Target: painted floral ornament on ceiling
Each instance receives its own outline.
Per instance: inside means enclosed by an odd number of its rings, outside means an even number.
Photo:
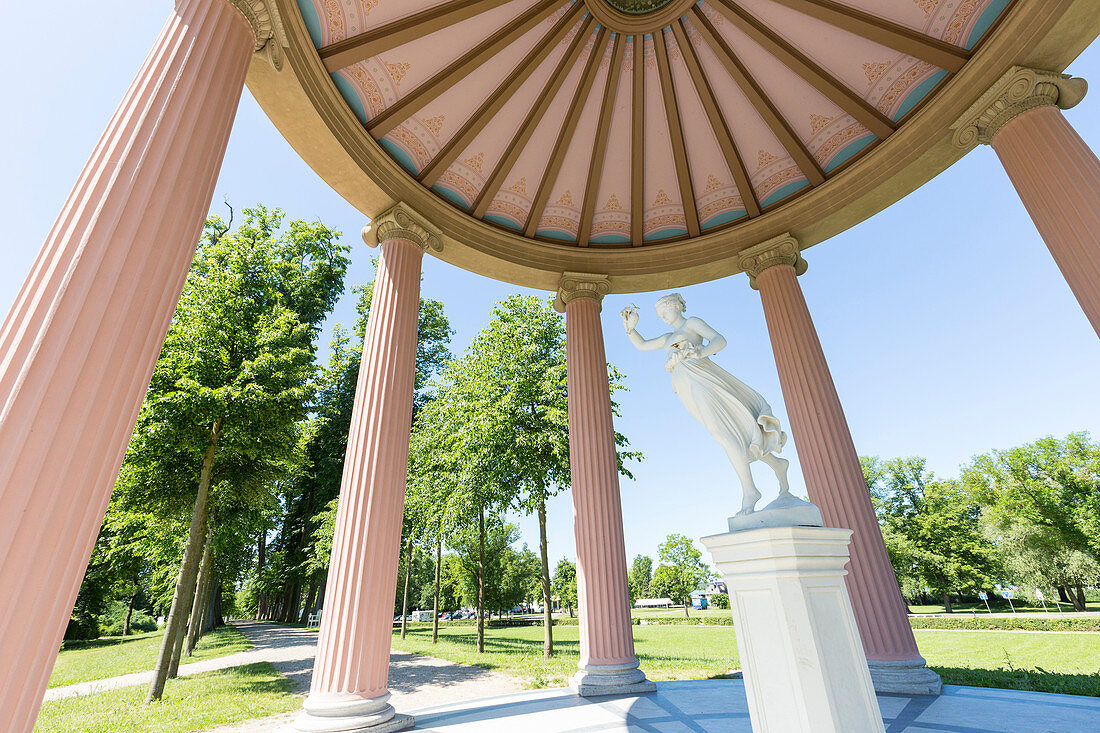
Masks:
[[[672,0],[606,0],[607,3],[619,11],[631,14],[643,14],[660,8],[668,4]]]

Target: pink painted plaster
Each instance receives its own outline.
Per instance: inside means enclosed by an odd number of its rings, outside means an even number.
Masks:
[[[756,276],[785,401],[810,501],[820,507],[826,526],[853,529],[847,586],[866,655],[869,660],[916,660],[920,657],[903,601],[885,546],[843,410],[793,267],[781,264],[765,270]]]
[[[635,663],[627,579],[627,569],[618,478],[618,467],[599,303],[592,298],[577,298],[566,305],[569,434],[580,625],[580,665],[614,665]]]
[[[156,360],[187,273],[210,201],[243,85],[255,38],[241,15],[222,0],[177,0],[162,32],[87,163],[0,330],[0,589],[0,731],[31,731],[68,618]]]
[[[407,240],[393,239],[382,242],[372,304],[369,314],[345,460],[323,615],[307,708],[375,700],[387,694],[390,642],[407,469],[413,396],[422,249]]]
[[[1100,161],[1054,105],[1048,105],[1021,114],[1008,122],[993,138],[992,145],[1062,273],[1096,332],[1100,336]]]

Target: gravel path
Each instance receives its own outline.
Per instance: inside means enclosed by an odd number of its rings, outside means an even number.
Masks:
[[[432,706],[476,698],[514,693],[524,689],[521,681],[506,675],[471,666],[393,650],[390,657],[390,701],[399,711]],[[268,662],[291,681],[293,692],[302,695],[308,692],[316,649],[317,633],[299,628],[249,621],[232,621],[232,625],[254,645],[252,649],[218,658],[180,665],[179,674],[184,676],[260,662]],[[142,672],[50,689],[44,699],[49,700],[86,695],[117,688],[149,684],[153,672]],[[217,733],[268,733],[293,720],[296,712],[247,721],[231,726],[214,729]]]

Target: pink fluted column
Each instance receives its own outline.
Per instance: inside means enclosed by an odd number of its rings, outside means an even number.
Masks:
[[[196,247],[229,136],[254,43],[254,33],[239,12],[222,0],[180,0],[87,163],[0,329],[0,731],[30,731],[145,392]]]
[[[977,143],[992,144],[1029,214],[1095,331],[1100,335],[1100,161],[1059,111],[1079,104],[1088,89],[1084,80],[1037,69],[1013,67],[970,107],[954,126],[953,143],[965,149]]]
[[[902,597],[886,549],[843,410],[797,278],[805,267],[793,238],[783,236],[750,251],[742,262],[760,293],[789,419],[810,501],[819,506],[826,526],[853,529],[850,564],[846,582],[865,652],[878,690],[939,694],[939,677],[925,668],[908,621],[908,609]]]
[[[609,289],[606,277],[565,274],[557,303],[566,313],[569,436],[580,627],[580,671],[574,679],[574,686],[581,695],[613,694],[627,691],[640,692],[656,689],[639,668],[634,649],[618,474],[618,460],[613,428],[608,373],[600,317],[600,299]]]
[[[400,205],[374,222],[381,248],[352,415],[318,646],[310,693],[295,726],[302,731],[398,730],[413,726],[412,717],[396,715],[388,700],[388,669],[412,414],[422,253],[436,235],[410,210]]]
[[[1019,195],[1067,282],[1097,334],[1100,335],[1100,161],[1054,105],[1046,105],[1021,114],[1010,121],[992,138],[992,144]]]

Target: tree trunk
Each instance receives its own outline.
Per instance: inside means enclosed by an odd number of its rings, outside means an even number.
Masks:
[[[131,621],[133,612],[140,590],[137,588],[130,598],[122,632],[122,636],[128,636],[131,632]]]
[[[548,547],[546,511],[546,502],[540,486],[540,498],[538,506],[540,541],[541,577],[542,591],[544,610],[544,656],[548,658],[554,656],[551,603],[551,582],[548,555]]]
[[[950,593],[949,589],[945,588],[942,593],[942,598],[946,613],[953,613],[952,604]]]
[[[183,651],[184,656],[191,657],[195,646],[201,634],[202,617],[210,579],[212,559],[212,532],[208,524],[207,531],[207,536],[201,562],[193,601],[191,609],[189,625]]]
[[[1072,601],[1067,593],[1067,589],[1065,585],[1060,585],[1056,587],[1060,603],[1072,604]]]
[[[484,652],[484,620],[485,586],[484,578],[485,574],[485,548],[486,536],[484,508],[479,513],[479,551],[478,574],[477,621],[477,631],[476,652],[480,654]]]
[[[433,621],[432,643],[436,644],[438,640],[439,620],[439,608],[441,573],[441,547],[442,545],[441,532],[437,536],[437,540],[434,584]]]
[[[146,703],[150,703],[161,699],[173,657],[184,641],[183,629],[185,606],[193,596],[200,556],[205,542],[208,495],[214,461],[223,422],[219,418],[211,431],[211,438],[203,462],[187,541],[163,637]]]
[[[301,612],[299,619],[299,623],[306,624],[313,611],[318,582],[315,574],[310,578],[306,600]]]
[[[685,612],[685,616],[690,618],[691,599],[689,595],[685,602],[684,608]]]
[[[1074,610],[1082,612],[1086,610],[1086,600],[1084,590],[1081,584],[1076,584],[1076,594],[1074,598]]]
[[[400,635],[401,639],[405,639],[407,631],[408,598],[413,550],[412,538],[410,529],[410,535],[408,539],[406,558],[406,569],[403,593],[402,610],[401,631]]]
[[[258,560],[257,565],[257,580],[262,581],[265,566],[266,552],[266,537],[267,531],[264,527],[259,535],[257,553]],[[266,619],[267,615],[267,596],[265,591],[261,591],[257,600],[257,610],[256,615],[257,619]]]

